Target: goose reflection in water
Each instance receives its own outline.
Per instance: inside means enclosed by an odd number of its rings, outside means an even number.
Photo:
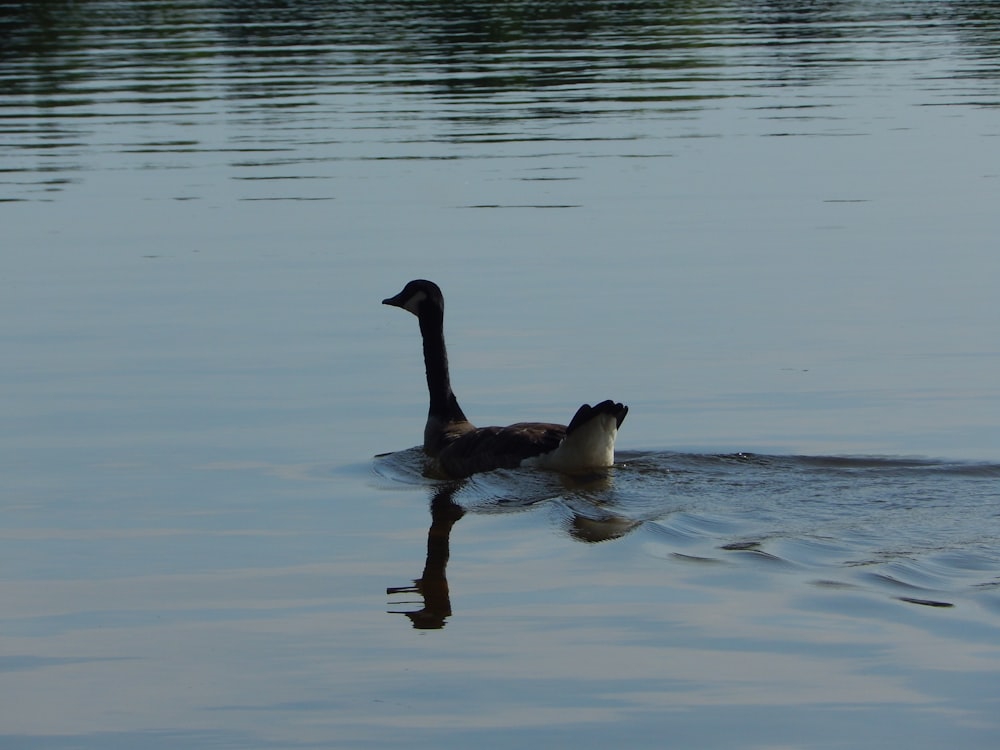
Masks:
[[[415,629],[441,629],[452,614],[451,602],[446,570],[450,555],[450,535],[455,524],[466,514],[467,510],[455,500],[455,496],[467,485],[467,481],[445,483],[436,488],[430,500],[431,523],[428,530],[426,559],[421,576],[413,580],[412,585],[386,588],[387,596],[416,594],[421,599],[403,602],[407,604],[422,604],[419,609],[391,609],[388,613],[406,615]],[[631,519],[608,512],[587,496],[595,491],[607,489],[611,482],[606,474],[583,477],[562,477],[563,488],[569,491],[559,497],[561,506],[568,511],[563,527],[571,538],[588,543],[604,542],[624,536],[641,524],[641,520]],[[550,498],[507,497],[494,507],[505,507],[511,511],[524,510]]]
[[[454,501],[454,495],[461,485],[450,483],[436,491],[430,502],[431,523],[428,533],[426,559],[422,575],[409,586],[387,588],[387,595],[406,594],[416,594],[421,597],[423,606],[417,610],[390,610],[390,613],[407,615],[416,629],[439,629],[443,627],[447,618],[452,614],[446,569],[450,554],[450,535],[452,527],[465,513],[464,509]]]

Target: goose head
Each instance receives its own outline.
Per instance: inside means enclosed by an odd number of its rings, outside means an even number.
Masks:
[[[394,296],[383,300],[382,304],[399,307],[411,313],[419,318],[423,312],[435,309],[443,312],[444,302],[441,290],[434,282],[419,279],[408,282],[401,292]]]

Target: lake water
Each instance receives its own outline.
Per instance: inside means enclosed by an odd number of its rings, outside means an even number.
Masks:
[[[172,3],[148,2],[25,2],[0,7],[0,339],[4,353],[0,489],[0,748],[405,748],[409,747],[992,748],[1000,737],[1000,192],[1000,16],[993,2]],[[437,280],[449,301],[446,325],[456,391],[474,422],[567,421],[580,403],[612,397],[630,404],[613,472],[586,482],[531,471],[493,472],[454,486],[424,479],[418,450],[427,405],[416,322],[378,303],[416,276]]]

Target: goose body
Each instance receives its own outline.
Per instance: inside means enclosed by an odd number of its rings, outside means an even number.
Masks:
[[[593,406],[586,404],[580,407],[568,425],[529,422],[500,427],[475,427],[464,414],[451,387],[443,329],[444,299],[439,287],[431,281],[415,280],[408,283],[399,294],[383,300],[383,304],[399,307],[415,315],[419,322],[430,402],[423,443],[424,450],[431,458],[434,473],[453,478],[463,478],[479,472],[522,466],[536,466],[566,473],[573,473],[613,465],[616,433],[628,412],[628,406],[608,400]]]

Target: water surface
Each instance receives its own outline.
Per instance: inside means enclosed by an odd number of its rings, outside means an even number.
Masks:
[[[0,338],[4,346],[0,576],[0,746],[11,748],[529,746],[863,747],[996,747],[1000,606],[998,272],[1000,21],[991,2],[572,3],[173,3],[149,2],[21,3],[0,9],[0,234],[3,250]],[[527,472],[500,472],[449,485],[423,479],[417,444],[426,407],[415,322],[377,303],[415,276],[436,279],[446,291],[454,386],[477,424],[568,419],[579,403],[612,397],[630,404],[614,472],[588,484]]]

